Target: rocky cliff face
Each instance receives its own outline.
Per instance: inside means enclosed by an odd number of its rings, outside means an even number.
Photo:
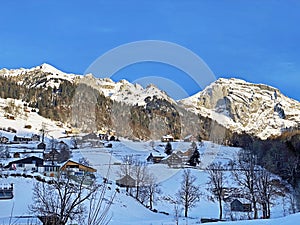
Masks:
[[[201,92],[189,98],[180,101],[180,104],[186,108],[196,113],[210,117],[232,131],[241,133],[245,132],[260,138],[262,139],[266,139],[273,136],[278,136],[284,131],[290,129],[297,129],[300,124],[300,103],[289,98],[280,93],[278,89],[268,86],[260,84],[253,84],[237,79],[219,79]]]

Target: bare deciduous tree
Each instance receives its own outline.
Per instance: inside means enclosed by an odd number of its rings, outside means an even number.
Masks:
[[[152,174],[150,174],[146,183],[146,188],[145,188],[147,192],[149,201],[149,208],[152,209],[153,209],[153,204],[155,199],[155,195],[161,193],[161,190],[157,181],[156,177]]]
[[[209,182],[208,183],[210,187],[209,189],[212,193],[218,202],[219,204],[219,218],[221,221],[223,212],[222,209],[222,202],[224,199],[225,183],[225,179],[224,168],[221,164],[220,161],[219,163],[215,163],[211,164],[208,168]]]
[[[243,151],[245,152],[240,153],[237,162],[233,167],[232,174],[235,180],[241,188],[245,191],[244,195],[246,199],[247,199],[252,202],[254,213],[254,219],[258,219],[258,209],[257,205],[258,203],[257,188],[255,183],[256,181],[256,168],[255,157],[249,152]]]
[[[199,186],[198,188],[195,183],[196,179],[196,177],[192,175],[190,170],[184,170],[184,172],[182,178],[181,186],[177,194],[181,204],[183,205],[184,209],[184,214],[186,218],[188,215],[188,210],[196,205],[197,202],[200,201],[200,196],[201,194],[199,190]]]
[[[51,219],[52,223],[55,225],[65,225],[70,220],[76,221],[81,224],[85,224],[85,216],[88,215],[88,219],[87,224],[107,224],[107,216],[108,210],[114,197],[114,194],[108,202],[104,202],[104,196],[108,187],[94,183],[86,185],[86,177],[84,176],[76,181],[72,180],[69,176],[60,174],[53,179],[49,183],[45,182],[38,182],[34,185],[33,194],[33,204],[30,205],[29,209],[32,213],[42,217]],[[90,205],[88,211],[85,207],[89,201]],[[56,220],[52,220],[53,217]]]
[[[272,178],[271,173],[265,170],[265,169],[261,169],[257,171],[256,180],[256,184],[258,192],[257,191],[259,198],[259,202],[262,206],[263,218],[270,218],[271,214],[271,206],[272,202],[271,201],[275,196],[279,196],[279,195],[283,196],[284,188],[284,187],[278,179],[276,179]]]
[[[135,162],[133,168],[133,175],[136,180],[136,190],[135,197],[137,200],[141,200],[139,199],[139,195],[140,193],[142,188],[147,186],[147,182],[149,179],[149,175],[148,171],[147,166],[144,162],[136,161]]]

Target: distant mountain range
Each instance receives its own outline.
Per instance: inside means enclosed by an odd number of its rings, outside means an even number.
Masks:
[[[91,131],[100,128],[123,130],[119,134],[133,138],[146,139],[158,138],[165,132],[179,138],[189,134],[197,135],[199,132],[203,138],[212,138],[212,131],[205,130],[210,126],[212,121],[232,133],[245,133],[261,139],[276,137],[287,131],[300,129],[300,103],[283,95],[278,89],[262,84],[253,84],[237,79],[220,79],[216,81],[202,91],[188,98],[176,101],[171,98],[163,91],[152,84],[145,88],[138,84],[132,84],[125,80],[115,82],[108,78],[102,79],[96,78],[90,74],[85,76],[65,73],[48,64],[44,64],[30,69],[14,69],[10,70],[4,69],[0,70],[0,77],[16,84],[21,88],[31,90],[36,89],[39,94],[33,93],[31,97],[23,90],[24,94],[19,96],[33,106],[40,108],[40,113],[47,117],[69,123],[80,128],[88,130],[88,124],[93,124]],[[102,96],[101,109],[96,110],[94,117],[82,122],[79,115],[75,115],[74,105],[79,104],[83,106],[78,114],[84,114],[88,112],[88,108],[100,102],[98,95]],[[95,100],[78,93],[84,89],[77,88],[82,85],[92,89],[98,93],[92,95]],[[47,99],[46,103],[39,104],[39,98]],[[62,96],[63,88],[69,92]],[[117,118],[124,118],[121,122],[116,123]],[[51,89],[48,94],[42,90]],[[221,136],[226,139],[225,130]],[[67,102],[61,97],[70,98]],[[122,116],[114,115],[122,112]],[[123,110],[117,109],[117,107],[125,108]],[[122,124],[126,127],[119,129]],[[132,129],[127,129],[129,124]],[[114,119],[108,117],[116,116]],[[98,113],[102,111],[102,116]],[[100,121],[95,123],[93,120]]]

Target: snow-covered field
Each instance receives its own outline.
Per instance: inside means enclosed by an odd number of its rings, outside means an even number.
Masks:
[[[166,199],[174,197],[179,188],[182,179],[183,169],[179,168],[171,168],[164,164],[149,164],[148,169],[156,177],[161,189],[161,193],[155,201],[154,207],[159,213],[152,212],[126,193],[125,189],[121,188],[120,193],[118,193],[110,210],[111,220],[110,225],[130,224],[135,225],[145,224],[160,225],[175,225],[174,214],[174,207],[172,203]],[[72,159],[76,161],[83,157],[87,159],[92,167],[97,168],[97,176],[100,182],[102,177],[106,177],[109,170],[108,178],[112,181],[111,190],[115,189],[115,180],[121,178],[118,174],[122,160],[125,156],[132,155],[139,160],[145,162],[150,153],[163,153],[165,143],[156,140],[153,147],[150,142],[136,142],[120,138],[120,142],[112,142],[113,148],[85,148],[73,150],[72,154]],[[196,185],[197,183],[202,194],[200,202],[193,208],[189,212],[189,218],[180,217],[179,224],[199,224],[201,218],[217,218],[219,213],[218,204],[208,200],[209,193],[207,189],[208,176],[206,171],[204,170],[210,163],[218,161],[224,164],[235,157],[240,149],[216,145],[210,142],[204,142],[204,146],[199,146],[199,150],[201,157],[201,164],[196,168],[191,169],[193,175],[197,177]],[[11,200],[0,200],[0,225],[9,224],[28,224],[29,221],[35,224],[36,222],[34,218],[24,218],[24,216],[31,216],[29,212],[28,207],[32,202],[34,179],[21,177],[19,178],[9,177],[7,178],[0,178],[0,185],[13,183],[15,188],[14,193],[14,198]],[[0,110],[0,127],[11,127],[16,128],[18,136],[29,136],[34,133],[38,134],[41,127],[46,125],[48,130],[46,141],[49,141],[52,137],[70,143],[70,139],[65,137],[64,131],[66,127],[58,127],[56,123],[31,112],[27,116],[22,115],[16,120],[11,120],[4,118],[4,112]],[[297,224],[300,218],[300,214],[284,218],[265,220],[219,223],[222,224],[239,224],[243,225],[254,224],[274,224],[276,225]],[[283,217],[283,209],[282,202],[279,198],[272,210],[272,218]],[[173,150],[183,152],[187,150],[191,147],[191,143],[179,141],[172,143]],[[11,139],[15,134],[4,131],[0,132]],[[35,147],[37,143],[29,143],[26,147]],[[32,125],[31,130],[23,127],[28,124]],[[0,104],[6,104],[5,100],[1,99]],[[18,148],[24,148],[20,144]],[[9,222],[11,216],[14,218]],[[22,102],[16,102],[18,105]],[[5,163],[2,159],[1,163]]]
[[[179,190],[183,170],[171,168],[163,164],[150,164],[149,169],[157,178],[161,188],[162,192],[157,200],[155,201],[154,208],[158,210],[169,214],[154,213],[143,206],[133,198],[127,195],[124,189],[118,194],[110,211],[112,219],[110,224],[114,225],[125,224],[175,224],[174,217],[173,206],[170,202],[165,200],[165,197],[174,198],[175,194]],[[86,148],[73,151],[73,159],[76,160],[84,156],[90,162],[91,166],[97,169],[98,177],[107,176],[107,172],[110,167],[109,178],[113,181],[119,178],[118,173],[122,157],[129,155],[136,155],[141,160],[145,160],[149,154],[153,149],[148,142],[134,142],[126,140],[121,140],[121,142],[113,142],[113,148]],[[15,196],[13,200],[6,200],[0,201],[0,218],[6,217],[12,214],[14,216],[22,216],[29,215],[28,206],[32,201],[32,191],[34,180],[27,178],[14,178],[10,177],[1,179],[1,183],[14,183],[15,187]],[[198,224],[201,217],[210,218],[218,218],[218,205],[208,200],[206,195],[208,194],[207,187],[207,173],[200,169],[192,169],[192,174],[197,177],[197,184],[201,190],[203,196],[195,208],[191,209],[189,214],[190,218],[186,219],[183,217],[180,218],[180,224]],[[225,162],[234,157],[239,149],[213,145],[209,142],[205,142],[203,147],[199,148],[202,158],[200,167],[204,166],[213,161],[220,161]],[[191,143],[175,142],[172,147],[175,149],[185,150],[189,148]],[[163,151],[162,143],[157,141],[154,148],[159,151]],[[278,208],[275,217],[282,216],[282,212]]]

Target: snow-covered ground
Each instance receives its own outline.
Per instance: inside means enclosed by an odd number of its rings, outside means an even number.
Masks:
[[[154,202],[154,208],[161,212],[167,213],[168,215],[161,213],[154,213],[129,196],[123,188],[118,193],[110,210],[110,215],[112,216],[111,225],[129,224],[136,225],[144,224],[161,225],[175,225],[173,205],[167,198],[174,198],[175,194],[178,190],[182,179],[183,169],[177,168],[171,168],[164,164],[149,164],[148,169],[157,179],[162,192]],[[100,181],[101,177],[108,176],[112,183],[112,191],[115,187],[115,180],[120,178],[118,172],[120,169],[120,164],[125,156],[132,155],[140,161],[145,161],[150,153],[159,153],[163,154],[165,143],[158,141],[154,141],[154,146],[149,142],[137,142],[120,138],[121,142],[112,142],[113,148],[85,148],[73,150],[72,154],[73,160],[78,160],[83,157],[87,159],[92,167],[97,168],[97,176]],[[225,164],[235,157],[240,149],[222,146],[208,142],[204,142],[203,146],[198,146],[201,157],[201,163],[197,168],[191,169],[193,175],[197,177],[196,185],[197,183],[202,194],[200,202],[193,208],[189,212],[189,218],[180,217],[179,224],[199,224],[202,217],[209,218],[217,218],[219,213],[218,204],[208,200],[207,196],[209,193],[207,190],[208,175],[204,169],[211,163],[217,161]],[[0,200],[0,224],[21,224],[21,219],[25,224],[33,218],[19,218],[30,215],[28,207],[32,202],[34,180],[30,178],[18,177],[20,178],[8,177],[6,178],[0,178],[0,184],[14,184],[14,198],[10,200]],[[22,114],[14,120],[4,118],[5,112],[0,108],[0,127],[11,127],[17,130],[16,134],[1,130],[1,133],[12,140],[14,135],[30,137],[34,133],[38,134],[42,126],[46,126],[47,130],[47,141],[53,137],[69,143],[70,139],[65,137],[64,130],[67,128],[58,126],[55,122],[44,118],[33,112]],[[253,221],[231,222],[220,224],[239,224],[243,225],[254,224],[297,224],[300,218],[299,214],[284,218],[260,221],[261,220]],[[187,150],[191,147],[191,143],[179,141],[172,143],[173,150],[183,152]],[[283,216],[283,209],[282,202],[279,198],[272,210],[272,217],[274,218]],[[37,143],[33,142],[26,145],[14,145],[20,149],[24,148],[35,148]],[[0,106],[7,104],[7,100],[0,99]],[[15,223],[9,223],[10,216],[14,217],[12,221],[18,221]],[[32,126],[30,130],[24,127],[28,124]],[[15,104],[22,105],[21,101],[15,101]]]
[[[121,192],[118,194],[110,211],[112,219],[110,224],[114,225],[125,224],[151,224],[155,225],[166,224],[175,224],[174,216],[173,204],[168,201],[167,197],[173,198],[178,190],[182,179],[183,170],[171,168],[163,164],[150,164],[149,169],[157,178],[162,192],[154,203],[154,207],[156,210],[170,214],[154,213],[143,206],[133,198],[127,195],[125,190],[121,188]],[[133,155],[137,156],[139,160],[145,160],[151,151],[163,151],[163,143],[157,141],[153,150],[149,142],[135,142],[127,140],[121,140],[121,142],[113,142],[113,148],[86,148],[73,151],[73,159],[76,160],[84,156],[90,162],[91,166],[97,169],[98,177],[107,176],[107,172],[110,167],[109,179],[113,181],[112,186],[114,187],[114,180],[120,178],[118,174],[122,157],[129,155]],[[220,146],[205,141],[204,146],[199,148],[201,155],[201,163],[198,169],[191,169],[193,175],[197,177],[197,184],[203,194],[200,201],[195,208],[190,210],[188,219],[181,217],[179,224],[186,224],[188,220],[188,224],[198,224],[201,217],[210,218],[217,218],[219,213],[217,204],[208,200],[207,195],[209,194],[207,185],[208,177],[206,172],[201,169],[214,161],[219,161],[226,163],[235,156],[239,149]],[[14,183],[15,189],[15,197],[11,200],[6,200],[0,201],[0,219],[10,215],[19,216],[29,215],[28,206],[32,201],[32,189],[35,181],[28,178],[15,178],[9,177],[0,179],[1,183]],[[191,143],[181,142],[175,142],[172,149],[185,151],[190,147]],[[278,210],[279,205],[276,210],[276,214],[272,214],[273,217],[277,217],[282,216],[282,211]],[[246,222],[240,224],[249,224]]]

